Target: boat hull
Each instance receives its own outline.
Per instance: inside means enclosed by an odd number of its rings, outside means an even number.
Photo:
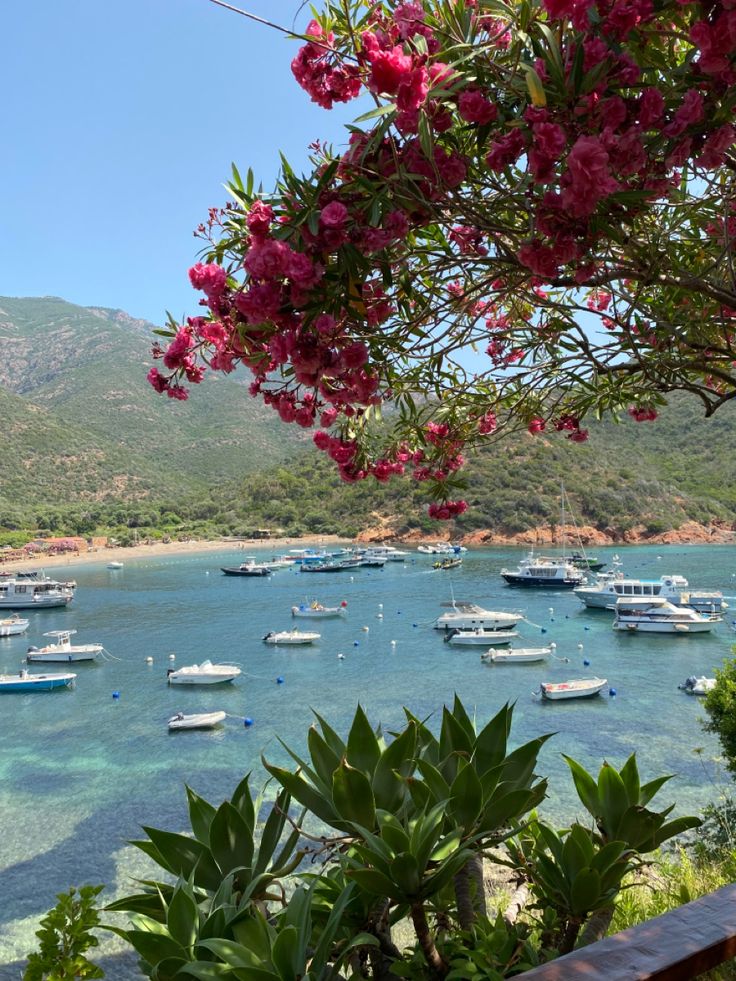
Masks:
[[[11,620],[0,622],[0,637],[4,637],[15,636],[24,633],[27,629],[29,622],[27,619],[20,619],[16,620]]]
[[[26,655],[26,661],[30,663],[73,663],[90,661],[94,661],[102,650],[101,648],[95,650],[87,651],[82,650],[65,652],[61,651],[50,653],[29,651]]]
[[[607,683],[606,679],[599,679],[583,687],[576,687],[575,683],[545,684],[541,684],[541,691],[543,699],[552,700],[567,700],[575,698],[590,698],[599,695]]]
[[[456,632],[449,633],[445,638],[446,642],[454,646],[482,646],[489,648],[495,645],[505,645],[510,643],[520,635],[515,631]]]
[[[574,578],[564,578],[542,577],[526,576],[509,573],[502,573],[502,576],[508,585],[513,587],[524,588],[573,589],[581,585],[582,579]]]
[[[551,653],[551,649],[547,648],[533,649],[522,649],[503,651],[491,648],[481,656],[481,660],[493,663],[510,663],[527,664],[543,662],[547,660]]]
[[[167,682],[171,685],[189,685],[194,686],[219,684],[232,682],[238,674],[233,674],[229,676],[217,675],[197,675],[189,674],[187,675],[180,675],[177,677],[170,675]]]
[[[268,644],[282,646],[282,645],[301,646],[313,644],[320,639],[320,634],[316,633],[275,633],[264,636],[263,641]]]
[[[62,596],[40,596],[36,599],[30,598],[25,599],[18,596],[0,599],[0,610],[7,609],[15,610],[22,609],[56,608],[69,605],[73,597],[64,595]]]
[[[306,607],[292,607],[291,612],[293,617],[317,619],[324,619],[344,617],[347,614],[345,608],[336,608],[314,609]]]
[[[614,621],[613,629],[622,633],[655,633],[673,635],[686,635],[696,633],[706,633],[712,631],[718,621],[691,622],[685,623],[657,622],[628,622]]]
[[[37,691],[49,691],[73,686],[76,678],[76,674],[26,675],[21,674],[17,676],[0,676],[0,693],[7,693]]]
[[[225,568],[221,566],[221,571],[227,576],[254,577],[263,577],[271,575],[271,570],[263,568],[255,569]]]
[[[168,727],[170,731],[177,731],[215,728],[224,722],[226,716],[226,712],[222,711],[217,712],[174,716],[168,720]]]

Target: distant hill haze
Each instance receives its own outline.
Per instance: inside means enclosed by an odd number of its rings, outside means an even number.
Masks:
[[[3,421],[3,452],[0,456],[0,507],[16,517],[21,512],[40,522],[44,507],[62,509],[92,501],[116,507],[151,504],[176,516],[176,529],[192,534],[231,533],[250,528],[280,529],[289,534],[419,538],[466,537],[471,542],[551,540],[558,535],[560,482],[564,480],[575,519],[589,541],[682,540],[727,538],[736,527],[736,405],[726,405],[711,419],[705,419],[698,401],[681,395],[663,408],[657,421],[637,424],[624,413],[621,423],[587,421],[590,441],[574,445],[561,434],[519,435],[472,453],[463,473],[470,510],[452,525],[428,520],[425,487],[409,478],[395,478],[385,485],[369,480],[350,486],[341,482],[331,462],[311,446],[310,432],[281,423],[274,412],[248,396],[243,377],[212,375],[182,404],[156,394],[146,381],[154,326],[116,309],[76,306],[54,297],[17,299],[0,297],[0,411]],[[116,521],[135,525],[121,514]]]
[[[302,431],[281,424],[274,412],[249,397],[240,380],[212,373],[189,402],[176,402],[156,394],[147,382],[154,325],[118,310],[77,306],[55,297],[29,298],[0,297],[0,405],[3,415],[4,452],[0,458],[1,498],[21,496],[26,501],[48,501],[50,488],[54,486],[58,503],[94,498],[98,500],[190,494],[286,459],[309,438]]]

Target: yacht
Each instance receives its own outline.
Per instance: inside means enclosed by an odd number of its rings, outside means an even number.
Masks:
[[[702,633],[712,631],[717,623],[723,621],[719,615],[704,615],[692,609],[678,606],[661,597],[622,597],[616,601],[613,629],[625,632],[646,632],[676,634]]]
[[[501,569],[501,574],[508,585],[516,587],[526,587],[560,589],[574,589],[585,581],[584,573],[564,557],[558,558],[535,557],[531,554],[526,558],[521,560],[516,570]]]
[[[645,580],[626,577],[619,569],[612,572],[599,574],[594,584],[580,586],[574,590],[576,596],[589,608],[613,608],[619,599],[660,597],[668,600],[678,606],[687,607],[706,615],[721,614],[728,608],[721,591],[700,591],[690,590],[688,580],[681,575],[663,575],[657,580]]]
[[[409,557],[409,552],[398,549],[392,546],[379,545],[366,547],[357,553],[364,559],[383,559],[387,561],[398,562],[405,562]]]
[[[442,607],[449,608],[447,612],[440,615],[435,622],[434,628],[447,630],[454,629],[469,630],[477,628],[492,630],[512,627],[524,619],[523,614],[508,612],[487,610],[471,602],[453,600],[452,602],[441,603]]]
[[[0,609],[34,609],[66,606],[72,601],[74,594],[72,585],[44,578],[16,577],[0,579]]]

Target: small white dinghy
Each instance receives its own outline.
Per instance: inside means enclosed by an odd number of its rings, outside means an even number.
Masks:
[[[277,645],[308,645],[320,640],[321,636],[318,632],[291,630],[293,631],[270,632],[263,637],[263,641],[268,644]]]
[[[124,563],[120,561],[114,560],[107,563],[107,569],[112,570],[119,570],[124,567]]]
[[[447,631],[444,637],[445,642],[453,645],[464,646],[484,646],[488,648],[497,645],[506,645],[520,636],[516,630],[491,630],[478,627],[470,629],[455,629]]]
[[[224,664],[213,664],[209,659],[198,665],[194,664],[177,669],[168,669],[167,675],[169,684],[191,685],[209,685],[227,682],[231,682],[241,674],[241,669],[236,666]]]
[[[41,648],[29,647],[26,656],[26,661],[30,663],[35,662],[70,662],[93,661],[104,649],[102,644],[72,645],[70,639],[72,635],[76,634],[76,630],[57,630],[45,632],[44,636],[56,638],[56,642],[47,645]]]
[[[301,604],[298,606],[291,606],[292,617],[325,619],[329,618],[342,617],[347,614],[347,604],[344,600],[339,607],[328,607],[316,601],[309,604]]]
[[[226,718],[226,711],[214,711],[216,712],[193,714],[185,714],[180,712],[171,717],[168,721],[168,727],[170,731],[190,729],[209,729],[214,728],[221,724]]]
[[[552,647],[544,647],[540,648],[510,648],[507,650],[499,650],[492,648],[480,655],[482,661],[490,663],[535,663],[546,661],[552,653]]]
[[[684,690],[687,694],[699,696],[704,696],[714,689],[716,684],[716,678],[690,676],[682,683],[678,687],[680,690]]]
[[[8,618],[0,619],[0,637],[6,637],[18,635],[26,631],[30,620],[21,618],[16,614]]]
[[[542,698],[550,700],[557,700],[592,697],[600,693],[607,683],[606,679],[593,678],[589,679],[579,679],[556,683],[541,683],[540,688]]]

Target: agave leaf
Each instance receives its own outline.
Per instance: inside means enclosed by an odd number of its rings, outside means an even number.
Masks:
[[[575,787],[579,798],[587,810],[597,821],[600,817],[601,808],[598,791],[598,786],[592,775],[578,762],[569,756],[562,754],[571,771]]]
[[[374,829],[376,820],[375,805],[372,788],[368,778],[364,772],[351,766],[344,760],[333,775],[332,794],[335,808],[340,817],[345,821],[363,826],[370,830]]]
[[[330,784],[334,770],[339,766],[340,758],[332,749],[313,724],[308,731],[307,742],[310,755],[314,769],[318,774],[322,782],[326,785]]]
[[[240,781],[231,798],[231,802],[233,806],[239,813],[243,820],[250,829],[251,836],[255,828],[255,811],[249,783],[250,774],[249,773]]]
[[[261,873],[268,867],[280,840],[285,826],[291,798],[289,793],[285,790],[281,790],[277,796],[262,829],[254,868],[254,872]],[[280,855],[276,863],[281,864],[285,856]]]
[[[626,761],[619,773],[626,789],[629,804],[640,804],[640,781],[636,759],[636,754],[632,753]]]
[[[293,981],[304,974],[304,958],[301,956],[306,939],[300,939],[299,932],[295,925],[289,925],[280,928],[272,949],[272,960],[281,981]]]
[[[628,807],[628,801],[626,789],[622,779],[615,768],[604,762],[598,777],[599,796],[601,804],[601,812],[600,821],[605,835],[610,841],[621,837],[617,830],[621,820]]]
[[[199,841],[206,845],[209,841],[209,827],[216,810],[214,806],[199,795],[187,785],[185,789],[187,794],[190,823],[195,836]]]
[[[358,704],[348,737],[346,757],[349,764],[367,775],[371,776],[381,755],[381,751],[377,737],[362,707]]]
[[[473,753],[474,765],[477,773],[481,777],[505,758],[513,711],[507,702],[480,732],[476,739]]]
[[[196,839],[175,833],[144,826],[144,830],[149,836],[154,847],[160,858],[160,865],[174,875],[189,880],[192,876],[195,884],[215,892],[220,884],[222,877],[209,849]]]
[[[228,801],[224,801],[217,810],[210,827],[210,850],[223,875],[226,875],[235,869],[251,867],[254,852],[253,829],[247,824],[238,808]]]
[[[344,742],[330,725],[316,711],[312,710],[315,717],[318,721],[322,730],[322,733],[326,741],[334,753],[340,758],[344,756],[347,748]]]
[[[342,824],[333,807],[331,796],[327,797],[311,785],[298,774],[269,763],[263,758],[263,765],[290,794],[294,798],[314,815],[325,823],[333,827],[341,828]]]
[[[656,794],[663,785],[672,779],[673,775],[666,775],[655,779],[641,786],[639,796],[638,803],[645,807]]]
[[[466,834],[469,834],[479,815],[483,804],[481,784],[472,765],[467,765],[459,771],[450,789],[450,798],[447,809],[451,819],[463,828]]]
[[[180,881],[175,889],[167,910],[167,927],[171,936],[182,948],[189,949],[194,943],[199,933],[200,921],[199,907],[195,901],[190,887]]]

